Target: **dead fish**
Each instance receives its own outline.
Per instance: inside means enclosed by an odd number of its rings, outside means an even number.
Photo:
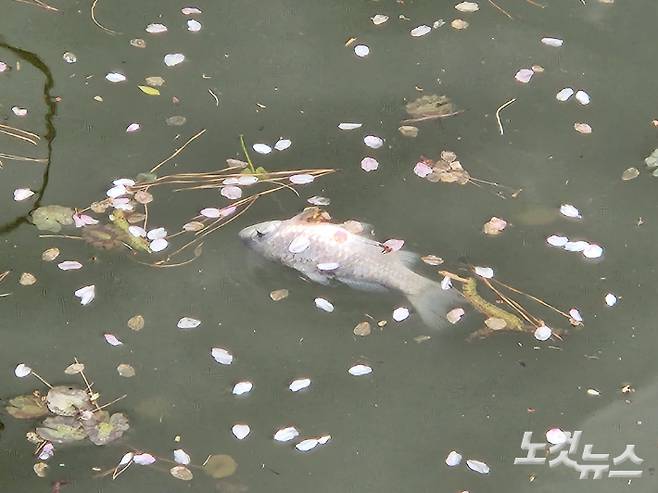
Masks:
[[[369,225],[352,221],[340,224],[332,223],[328,214],[317,208],[307,208],[301,213],[287,220],[275,220],[259,223],[242,229],[238,235],[249,247],[268,259],[279,262],[300,272],[310,280],[325,285],[335,281],[356,289],[369,290],[394,290],[404,294],[425,323],[430,326],[439,326],[450,309],[459,303],[462,298],[453,290],[444,290],[440,284],[414,272],[411,268],[419,256],[407,251],[391,251],[368,235]]]

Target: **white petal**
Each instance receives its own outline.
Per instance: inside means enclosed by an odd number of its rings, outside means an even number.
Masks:
[[[296,174],[298,175],[293,175],[289,177],[289,181],[292,183],[297,184],[307,184],[313,182],[315,178],[313,175],[307,174]]]
[[[82,264],[80,262],[74,261],[63,261],[58,264],[58,266],[61,270],[65,271],[72,270],[76,270],[82,268]]]
[[[146,237],[146,231],[142,227],[134,225],[132,225],[128,227],[128,229],[129,233],[133,236],[138,237]]]
[[[81,288],[75,291],[74,294],[76,297],[80,298],[80,302],[82,305],[86,305],[90,303],[95,297],[95,285],[89,285]]]
[[[219,363],[225,365],[230,365],[233,360],[233,355],[223,348],[217,347],[211,349],[211,353],[212,357]]]
[[[182,14],[187,15],[192,15],[201,14],[202,12],[199,8],[193,7],[185,7],[181,9]]]
[[[26,116],[28,114],[28,110],[26,108],[15,106],[14,106],[11,108],[13,113],[17,116],[22,117]]]
[[[399,307],[394,310],[392,316],[395,321],[399,322],[405,320],[409,315],[409,311],[407,308],[403,307]]]
[[[165,25],[158,23],[153,23],[146,26],[146,32],[154,34],[157,33],[162,33],[167,31],[167,27]]]
[[[168,244],[167,240],[163,238],[159,238],[154,240],[150,242],[149,247],[153,252],[159,252],[167,248]]]
[[[379,164],[377,160],[371,157],[366,157],[362,159],[361,163],[361,167],[364,171],[368,172],[377,170],[379,166]]]
[[[371,18],[371,22],[372,21],[374,25],[380,25],[388,21],[389,17],[385,15],[381,14],[377,14]]]
[[[294,380],[290,383],[289,388],[291,391],[296,392],[305,388],[309,387],[311,383],[311,379],[307,378],[301,378],[303,379],[298,379]]]
[[[178,321],[177,326],[178,328],[183,329],[190,329],[195,328],[201,325],[201,321],[190,317],[183,317]]]
[[[577,208],[570,204],[563,204],[560,208],[560,213],[565,216],[567,217],[574,218],[581,218],[580,212]]]
[[[200,215],[201,215],[208,218],[219,218],[220,216],[220,210],[217,208],[205,208],[200,211]]]
[[[274,148],[279,151],[282,151],[288,149],[291,145],[292,144],[291,140],[287,139],[280,139],[275,143]]]
[[[307,236],[300,235],[292,240],[288,247],[289,252],[294,253],[300,253],[306,250],[310,245],[310,241]]]
[[[295,448],[303,452],[308,451],[314,448],[318,445],[318,440],[316,439],[306,439],[296,444]]]
[[[569,241],[564,245],[564,249],[571,252],[582,252],[590,246],[588,242],[580,240],[581,241]]]
[[[544,325],[542,325],[535,330],[534,335],[534,336],[537,340],[544,341],[548,340],[552,335],[552,330],[548,327]]]
[[[232,427],[232,432],[237,439],[241,440],[245,438],[249,435],[250,431],[250,427],[248,425],[244,424],[237,424]]]
[[[322,445],[326,444],[330,439],[331,441],[331,435],[323,435],[317,439],[318,443],[318,444]]]
[[[448,455],[445,460],[445,462],[448,466],[452,467],[456,466],[460,464],[462,459],[462,455],[457,452],[453,450]]]
[[[515,75],[515,79],[520,82],[523,83],[528,83],[534,74],[534,71],[530,69],[524,68],[525,69],[520,69]]]
[[[603,254],[603,249],[601,246],[594,244],[589,244],[583,251],[583,255],[587,258],[593,259],[596,258],[600,258]]]
[[[476,266],[474,270],[476,274],[484,278],[485,278],[489,279],[494,277],[494,272],[492,268],[488,267],[486,267]]]
[[[239,199],[242,195],[242,189],[236,186],[223,186],[220,191],[221,195],[231,200]]]
[[[307,199],[307,202],[313,205],[321,206],[325,206],[330,205],[331,201],[329,198],[321,196],[314,196]]]
[[[338,269],[340,267],[339,263],[335,262],[329,262],[325,263],[321,263],[317,265],[318,270],[325,271],[330,271]]]
[[[569,312],[570,317],[574,320],[578,322],[582,322],[583,320],[582,316],[579,311],[575,308],[572,308]]]
[[[547,442],[553,445],[558,445],[562,444],[566,442],[568,438],[565,432],[558,428],[551,428],[546,433],[546,438]]]
[[[611,293],[608,293],[605,297],[605,301],[608,306],[614,306],[617,302],[617,297]]]
[[[362,127],[362,123],[340,123],[338,126],[339,129],[344,130],[353,130]]]
[[[429,26],[425,25],[421,25],[411,30],[410,33],[412,37],[418,37],[423,36],[431,32],[432,28]]]
[[[187,27],[188,31],[193,32],[197,32],[201,30],[202,26],[202,25],[199,21],[192,19],[191,19],[187,21]]]
[[[133,179],[127,178],[121,178],[113,181],[114,186],[121,186],[128,187],[133,186],[135,185],[135,181]]]
[[[150,454],[146,453],[141,453],[143,454],[135,454],[133,458],[133,462],[140,465],[149,465],[155,463],[156,461],[155,457]]]
[[[574,90],[570,87],[566,87],[561,90],[556,94],[556,98],[557,100],[562,102],[566,101],[574,94]]]
[[[252,147],[254,151],[260,154],[268,154],[272,152],[272,148],[268,145],[260,143],[255,143]]]
[[[175,449],[173,452],[174,461],[179,464],[181,464],[185,465],[190,464],[191,460],[190,456],[182,449]]]
[[[452,286],[452,281],[450,277],[446,276],[445,275],[441,282],[441,288],[444,290],[449,290]]]
[[[361,364],[357,364],[348,369],[348,373],[349,373],[354,376],[360,376],[369,374],[373,371],[372,368],[366,365]]]
[[[177,65],[181,63],[185,60],[185,56],[181,53],[170,53],[164,56],[164,63],[168,66],[173,66]]]
[[[470,459],[466,461],[468,468],[472,470],[481,474],[487,474],[491,471],[490,470],[489,466],[485,463],[477,460],[472,460]]]
[[[359,57],[367,57],[370,51],[369,47],[367,45],[359,44],[354,47],[354,53]]]
[[[249,186],[254,184],[258,182],[259,180],[257,176],[246,175],[242,175],[237,179],[237,183],[235,184],[242,186]]]
[[[232,393],[235,395],[241,395],[249,392],[252,390],[253,386],[252,382],[248,381],[242,381],[237,383],[236,383],[233,388]]]
[[[122,185],[117,185],[107,190],[106,195],[111,198],[116,198],[126,194],[127,193],[127,189]]]
[[[287,428],[280,429],[275,433],[273,438],[277,441],[284,442],[289,441],[295,438],[299,435],[299,431],[294,427],[285,427]]]
[[[316,307],[327,312],[333,312],[334,310],[334,306],[327,300],[323,298],[315,298],[314,302],[315,302]]]
[[[461,12],[471,13],[479,10],[479,8],[478,3],[465,1],[455,5],[455,9]]]
[[[21,201],[26,199],[34,195],[34,193],[32,190],[25,188],[20,188],[15,190],[14,190],[13,194],[15,202],[16,201]]]
[[[120,73],[116,72],[111,72],[107,74],[106,75],[106,80],[113,83],[122,82],[126,80],[126,76]]]
[[[22,378],[31,374],[32,370],[31,368],[23,363],[19,363],[15,368],[14,372],[17,377]]]
[[[132,123],[126,128],[126,132],[131,133],[136,131],[140,129],[141,128],[140,124],[135,122],[136,123]]]
[[[377,149],[383,146],[383,141],[380,137],[372,135],[368,135],[363,139],[365,144],[369,147],[375,149]]]
[[[107,333],[103,335],[108,344],[112,345],[113,346],[118,346],[123,344],[115,335],[108,333]]]
[[[127,464],[133,460],[134,454],[135,453],[129,452],[125,454],[124,455],[119,462],[119,466],[121,466]]]
[[[151,240],[162,239],[166,237],[167,236],[167,232],[165,228],[161,227],[157,228],[155,228],[148,231],[147,236],[147,238]]]
[[[577,90],[575,97],[578,102],[583,105],[587,105],[591,102],[591,98],[590,97],[585,91],[579,90],[578,92]]]
[[[460,321],[463,316],[464,316],[465,312],[463,308],[456,308],[451,310],[446,314],[446,318],[450,323],[455,324]]]
[[[541,42],[546,45],[552,47],[560,47],[562,46],[564,42],[562,39],[549,37],[545,37],[541,39]]]
[[[569,241],[567,237],[558,235],[550,235],[546,240],[547,243],[552,246],[559,247],[564,247]]]

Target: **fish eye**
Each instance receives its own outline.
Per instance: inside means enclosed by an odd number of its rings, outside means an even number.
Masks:
[[[256,238],[260,239],[261,238],[265,236],[265,233],[260,231],[257,228],[256,230]]]

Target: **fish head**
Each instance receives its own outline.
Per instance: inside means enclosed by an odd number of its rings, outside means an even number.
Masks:
[[[267,256],[269,242],[274,234],[279,230],[283,221],[277,220],[272,220],[259,223],[246,227],[239,232],[240,239],[250,248],[266,256]]]

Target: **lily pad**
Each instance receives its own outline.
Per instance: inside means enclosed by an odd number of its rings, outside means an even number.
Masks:
[[[57,233],[60,231],[63,225],[73,225],[73,209],[66,207],[57,205],[41,206],[32,212],[32,222],[39,230]]]
[[[55,443],[64,444],[82,440],[87,437],[87,433],[82,426],[79,421],[72,417],[60,416],[48,417],[43,421],[42,425],[36,428],[36,433],[45,440]]]
[[[204,471],[213,478],[220,479],[233,475],[237,469],[238,464],[231,456],[221,454],[217,455],[211,455],[203,466]]]
[[[105,445],[118,439],[130,428],[127,417],[121,413],[116,413],[110,416],[107,412],[102,411],[95,413],[95,419],[82,423],[88,434],[89,440],[96,445]]]
[[[54,414],[62,416],[74,416],[79,412],[85,410],[90,410],[92,406],[89,395],[85,390],[70,386],[57,386],[50,389],[47,395],[47,407]]]
[[[15,418],[20,419],[33,419],[42,417],[48,415],[49,411],[42,399],[31,394],[26,395],[21,395],[11,399],[8,406],[6,406],[6,411]]]

